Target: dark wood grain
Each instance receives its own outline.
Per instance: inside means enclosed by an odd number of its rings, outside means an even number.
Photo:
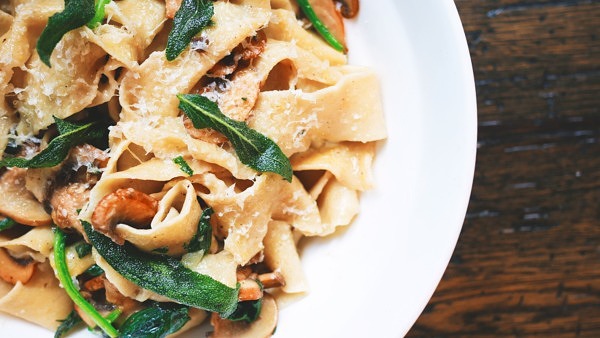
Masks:
[[[478,152],[473,191],[463,229],[450,264],[432,299],[408,335],[412,337],[513,337],[600,337],[600,1],[500,0],[456,0],[469,44],[476,78],[479,123]]]

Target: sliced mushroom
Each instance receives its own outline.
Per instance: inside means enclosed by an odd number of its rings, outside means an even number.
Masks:
[[[261,283],[265,289],[269,288],[273,288],[285,286],[285,280],[282,274],[278,272],[273,272],[269,273],[265,273],[258,276],[258,278]]]
[[[330,0],[309,0],[309,2],[314,11],[316,15],[320,20],[323,24],[336,39],[345,46],[346,45],[345,38],[345,32],[343,19],[341,13],[337,9],[334,1]]]
[[[51,216],[55,224],[63,229],[70,228],[77,229],[80,233],[84,233],[83,228],[79,219],[78,210],[82,209],[85,204],[89,200],[90,188],[89,184],[85,183],[73,183],[66,186],[57,188],[52,194],[50,200],[50,204],[52,208]]]
[[[233,49],[231,53],[222,59],[207,72],[207,75],[211,77],[221,78],[233,74],[235,71],[245,67],[254,59],[258,57],[265,49],[267,41],[266,34],[261,30],[254,35],[248,37]]]
[[[261,82],[257,81],[255,71],[249,68],[234,72],[229,85],[224,91],[218,93],[218,106],[223,113],[230,118],[239,121],[245,121],[249,116],[258,99],[260,92]],[[186,116],[183,117],[184,125],[188,134],[192,137],[209,143],[218,144],[223,144],[228,141],[225,136],[218,132],[210,128],[196,129],[193,125],[192,121]]]
[[[90,292],[94,292],[105,288],[104,282],[106,278],[102,275],[91,278],[84,283],[83,284],[83,289]]]
[[[75,147],[70,151],[69,157],[67,161],[71,166],[73,170],[77,170],[79,168],[84,166],[90,168],[103,168],[107,165],[109,158],[107,153],[89,144],[83,144]]]
[[[67,159],[57,166],[46,168],[31,168],[27,170],[26,179],[26,188],[35,196],[37,200],[43,203],[52,198],[50,194],[59,189],[67,182],[79,182],[84,183],[89,190],[97,181],[100,173],[99,169],[105,167],[108,161],[109,157],[107,153],[89,144],[83,144],[72,148]],[[87,169],[84,171],[79,169],[83,167]],[[54,222],[56,219],[53,214]]]
[[[241,266],[237,268],[236,275],[237,281],[245,280],[246,279],[251,278],[250,276],[254,274],[251,267],[249,266]]]
[[[183,121],[185,129],[192,138],[204,141],[208,143],[217,144],[222,144],[227,142],[227,138],[222,134],[212,129],[208,128],[198,129],[193,126],[193,122],[186,116],[184,116]]]
[[[96,230],[105,234],[112,238],[117,244],[123,244],[125,240],[113,234],[114,228],[119,223],[126,223],[131,226],[138,227],[143,227],[149,225],[158,209],[158,201],[152,197],[144,193],[131,188],[122,188],[103,197],[98,204],[93,212],[91,222]]]
[[[30,280],[33,275],[35,268],[35,263],[31,260],[24,263],[16,260],[4,249],[0,247],[0,278],[9,283],[14,285],[18,282],[25,284]]]
[[[233,119],[240,121],[245,121],[249,116],[252,109],[255,105],[258,99],[260,93],[261,83],[256,78],[256,72],[249,68],[236,72],[231,79],[231,84],[226,91],[221,94],[218,101],[219,107],[224,114]]]
[[[143,308],[142,303],[134,300],[121,294],[114,285],[107,280],[105,275],[103,274],[86,281],[82,284],[81,293],[103,316],[106,316],[117,308],[121,310],[120,318],[126,318]],[[97,324],[83,311],[79,307],[75,306],[75,309],[87,325],[94,328]],[[104,298],[103,298],[91,294],[101,290],[104,289]]]
[[[117,306],[121,309],[122,313],[122,317],[126,318],[133,313],[138,311],[143,308],[142,303],[135,300],[131,298],[125,296],[121,293],[118,290],[110,281],[104,277],[105,296],[107,301],[108,302]]]
[[[247,279],[239,281],[240,287],[238,296],[238,300],[241,301],[257,300],[263,297],[263,292],[261,287],[256,280],[250,279]]]
[[[270,294],[265,294],[263,300],[261,311],[258,318],[253,322],[249,323],[242,321],[232,321],[220,318],[217,314],[213,314],[211,318],[211,323],[214,327],[214,331],[210,338],[264,338],[272,336],[276,327],[278,318],[278,308],[275,300]]]
[[[258,57],[265,50],[267,39],[265,32],[259,29],[256,34],[245,39],[241,44],[242,49],[240,53],[240,59],[246,61],[250,61]]]
[[[218,98],[217,102],[220,109],[226,116],[238,121],[245,121],[248,117],[258,98],[260,92],[261,82],[257,80],[255,71],[249,67],[252,63],[266,48],[267,38],[264,31],[260,30],[254,35],[248,37],[234,48],[230,54],[222,59],[211,68],[204,79],[197,84],[194,92],[201,94],[215,92]],[[215,144],[224,144],[228,139],[220,133],[210,128],[196,129],[189,118],[184,115],[184,124],[189,135],[196,139]]]
[[[48,197],[48,195],[51,191],[52,184],[53,184],[56,176],[61,170],[61,165],[47,168],[31,168],[27,170],[25,187],[32,193],[39,202],[44,203]]]
[[[247,280],[258,280],[262,285],[264,289],[280,287],[285,286],[285,280],[283,276],[280,272],[271,272],[259,274],[251,270],[253,269],[249,266],[244,266],[238,268],[236,272],[236,277],[239,282]],[[253,288],[252,284],[248,284],[248,288]]]
[[[357,16],[359,9],[359,0],[338,0],[341,4],[341,11],[342,15],[346,18],[353,18]]]
[[[14,220],[18,223],[31,226],[50,225],[52,222],[50,215],[46,212],[43,206],[26,188],[26,183],[25,176],[28,169],[13,168],[6,171],[0,178],[0,196],[2,196],[2,203],[0,203],[0,214],[4,215]]]

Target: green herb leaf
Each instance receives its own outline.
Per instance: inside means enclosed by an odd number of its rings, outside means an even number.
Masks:
[[[228,320],[235,321],[244,321],[250,323],[256,320],[260,314],[262,306],[262,297],[261,299],[249,301],[243,301],[238,303],[238,306],[235,311],[231,315],[227,317]]]
[[[50,60],[51,54],[58,43],[66,33],[77,28],[81,27],[94,18],[95,13],[94,0],[65,0],[65,7],[63,11],[55,14],[50,17],[46,26],[42,32],[37,42],[36,49],[41,60],[49,67],[51,67]]]
[[[152,306],[137,312],[130,316],[124,323],[120,329],[120,338],[162,338],[178,331],[191,319],[188,314],[189,308],[180,304],[168,303],[154,303]]]
[[[30,159],[13,157],[0,160],[0,167],[40,168],[45,167],[52,167],[61,163],[68,155],[71,148],[76,145],[87,142],[96,142],[105,138],[107,132],[106,128],[100,127],[100,123],[94,122],[81,125],[68,122],[54,117],[59,135],[52,140],[45,149]]]
[[[162,295],[184,305],[195,307],[218,313],[224,318],[233,312],[237,306],[238,288],[231,288],[206,275],[200,274],[184,267],[180,261],[168,256],[151,255],[141,251],[128,242],[123,245],[116,244],[109,238],[93,230],[88,222],[82,221],[88,239],[101,256],[118,272],[125,278],[141,287]]]
[[[96,277],[102,275],[104,272],[104,270],[96,264],[94,264],[88,268],[85,272],[86,273],[92,277]]]
[[[0,231],[6,230],[10,228],[11,228],[17,224],[15,221],[10,218],[7,217],[0,221]]]
[[[81,127],[81,125],[75,124],[62,119],[56,118],[58,117],[53,116],[54,121],[55,119],[55,124],[57,128],[59,134],[67,134],[71,133],[75,131]]]
[[[312,24],[317,31],[325,40],[328,43],[335,49],[339,51],[344,51],[345,49],[344,45],[336,39],[330,31],[318,17],[310,4],[309,0],[297,0],[299,6],[303,12]]]
[[[95,0],[97,1],[95,7],[95,14],[93,18],[87,23],[87,26],[92,29],[93,29],[99,26],[103,20],[105,16],[105,5],[111,2],[111,0]]]
[[[289,160],[274,141],[260,133],[248,127],[246,123],[231,119],[221,112],[217,104],[203,96],[195,94],[181,94],[177,95],[180,101],[179,107],[191,120],[195,128],[211,128],[226,136],[232,144],[241,162],[260,172],[272,172],[278,174],[291,183],[293,173],[291,165]]]
[[[54,261],[57,277],[68,295],[79,308],[83,311],[108,335],[113,338],[118,336],[118,331],[113,327],[111,323],[102,316],[79,292],[77,288],[74,284],[73,280],[69,273],[66,258],[65,246],[66,240],[66,235],[61,229],[55,226],[53,227],[54,237]]]
[[[78,314],[75,310],[72,310],[70,314],[68,315],[66,319],[62,320],[61,323],[55,332],[54,337],[55,338],[61,338],[77,325],[83,322],[79,315]]]
[[[173,162],[179,166],[182,171],[190,176],[191,176],[194,174],[192,169],[182,156],[179,156],[175,158],[174,157]]]
[[[79,258],[82,258],[90,254],[92,249],[92,246],[89,244],[85,242],[80,242],[75,245],[75,250],[77,253]]]
[[[168,37],[166,49],[165,53],[167,60],[172,61],[189,45],[193,37],[210,24],[214,11],[212,0],[183,0],[182,4],[174,16],[173,27]]]
[[[214,213],[213,209],[209,207],[203,211],[198,224],[198,228],[196,233],[189,243],[185,244],[184,247],[188,252],[196,252],[202,250],[205,254],[210,249],[212,238],[212,227],[210,223],[210,219],[213,213]]]

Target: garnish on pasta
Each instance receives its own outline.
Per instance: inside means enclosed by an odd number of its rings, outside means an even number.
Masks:
[[[170,62],[182,53],[189,45],[193,37],[199,33],[204,28],[209,25],[211,19],[214,13],[213,5],[211,0],[183,0],[173,19],[173,28],[170,32],[165,52],[167,58]]]
[[[94,18],[95,13],[94,0],[65,0],[64,10],[51,16],[46,27],[37,42],[37,51],[41,60],[48,66],[51,67],[50,57],[55,47],[66,33],[70,31],[78,28],[84,25]]]
[[[191,0],[27,0],[0,5],[0,89],[4,97],[0,104],[0,272],[0,311],[53,330],[58,338],[87,327],[91,332],[112,337],[162,337],[179,334],[206,322],[212,337],[271,337],[278,323],[278,303],[284,295],[304,295],[317,277],[304,275],[298,243],[311,236],[327,236],[350,224],[358,213],[360,192],[373,188],[372,166],[378,142],[386,137],[377,75],[367,67],[348,65],[343,17],[356,15],[357,1],[319,0],[245,0],[233,1]]]

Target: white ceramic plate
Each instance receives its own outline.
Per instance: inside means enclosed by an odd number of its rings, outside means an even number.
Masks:
[[[347,230],[332,239],[328,238],[310,244],[302,253],[312,288],[310,296],[282,311],[276,336],[285,338],[318,337],[401,337],[408,331],[423,310],[440,280],[451,256],[462,226],[471,190],[476,152],[476,100],[472,67],[463,29],[453,0],[380,0],[362,2],[358,21],[349,27],[351,63],[373,66],[381,76],[389,137],[378,156],[375,166],[376,189],[362,195],[360,216]]]
[[[373,66],[381,75],[389,138],[381,148],[375,167],[376,189],[363,195],[360,216],[348,229],[335,236],[307,243],[302,254],[311,287],[310,295],[282,309],[276,336],[288,338],[323,337],[401,337],[409,330],[427,303],[442,276],[453,251],[461,228],[469,199],[474,168],[476,147],[476,99],[470,58],[460,20],[452,0],[380,0],[361,2],[360,18],[348,26],[351,63]],[[1,336],[52,337],[51,333],[22,321],[2,316],[0,322]],[[195,337],[203,337],[203,333],[194,333]]]

